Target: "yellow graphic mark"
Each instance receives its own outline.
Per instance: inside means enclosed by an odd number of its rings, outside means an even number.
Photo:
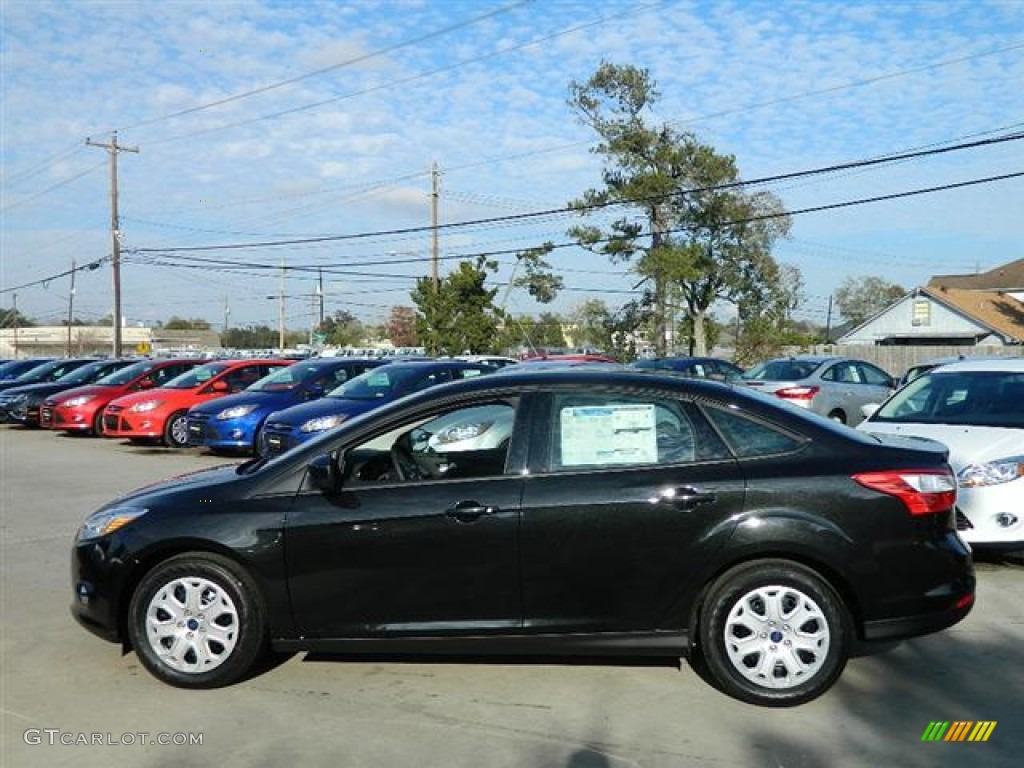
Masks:
[[[996,725],[996,721],[979,721],[969,735],[968,741],[987,741],[992,733]]]
[[[940,741],[955,742],[971,741],[976,742],[988,741],[998,721],[931,721],[925,730],[921,738],[922,742],[936,742]]]

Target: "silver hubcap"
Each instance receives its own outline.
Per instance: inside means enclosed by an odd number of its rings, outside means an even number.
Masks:
[[[809,597],[793,587],[771,585],[759,588],[747,593],[734,605],[727,618],[724,633],[725,648],[732,665],[748,681],[767,688],[786,689],[799,685],[814,677],[826,661],[830,643],[828,623],[820,607]]]
[[[194,674],[206,672],[216,668],[229,658],[238,640],[240,630],[238,613],[233,602],[226,592],[214,582],[198,577],[186,577],[169,582],[159,589],[150,600],[146,614],[146,634],[151,649],[169,667],[182,672]]]
[[[188,437],[187,424],[187,420],[185,416],[179,416],[174,419],[171,425],[170,433],[173,441],[179,445],[184,445],[187,441]]]

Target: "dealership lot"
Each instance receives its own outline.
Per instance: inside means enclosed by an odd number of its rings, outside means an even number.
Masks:
[[[587,660],[455,660],[433,663],[403,658],[333,659],[296,655],[242,685],[206,692],[181,691],[156,683],[134,659],[79,628],[69,616],[68,551],[77,525],[86,514],[118,494],[171,475],[226,462],[222,458],[0,426],[0,534],[0,630],[2,634],[2,766],[187,765],[212,762],[238,766],[317,765],[559,766],[574,767],[722,765],[837,766],[856,765],[1018,765],[1024,742],[1024,675],[1020,674],[1020,649],[1024,647],[1024,567],[994,558],[979,564],[978,607],[965,621],[946,632],[907,642],[883,655],[852,660],[836,687],[816,702],[790,710],[767,710],[740,704],[707,686],[688,663]],[[928,723],[939,721],[996,721],[991,737],[985,743],[921,743]],[[156,741],[195,741],[199,734],[202,744],[149,744]]]

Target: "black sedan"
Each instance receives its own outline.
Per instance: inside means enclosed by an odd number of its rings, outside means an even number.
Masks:
[[[187,475],[115,500],[86,519],[72,551],[73,615],[92,632],[132,647],[151,674],[172,685],[199,689],[233,683],[251,674],[264,651],[598,654],[701,656],[720,689],[747,702],[777,706],[803,703],[823,693],[838,678],[849,656],[883,642],[937,631],[961,621],[974,604],[972,555],[953,528],[955,486],[942,445],[923,441],[883,442],[745,389],[721,383],[652,374],[570,369],[513,372],[443,385],[371,411],[277,457]]]

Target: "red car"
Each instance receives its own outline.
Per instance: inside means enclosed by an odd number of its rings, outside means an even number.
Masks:
[[[256,359],[214,361],[192,369],[158,388],[126,395],[110,402],[103,414],[103,436],[111,438],[127,438],[132,441],[160,440],[170,447],[178,448],[186,446],[188,441],[186,414],[190,407],[220,397],[240,391],[272,372],[276,368],[292,364],[292,360]]]
[[[127,394],[160,386],[200,364],[202,360],[183,358],[142,360],[108,375],[89,385],[84,385],[55,394],[45,399],[40,410],[40,427],[71,433],[102,434],[102,411],[111,401]]]

